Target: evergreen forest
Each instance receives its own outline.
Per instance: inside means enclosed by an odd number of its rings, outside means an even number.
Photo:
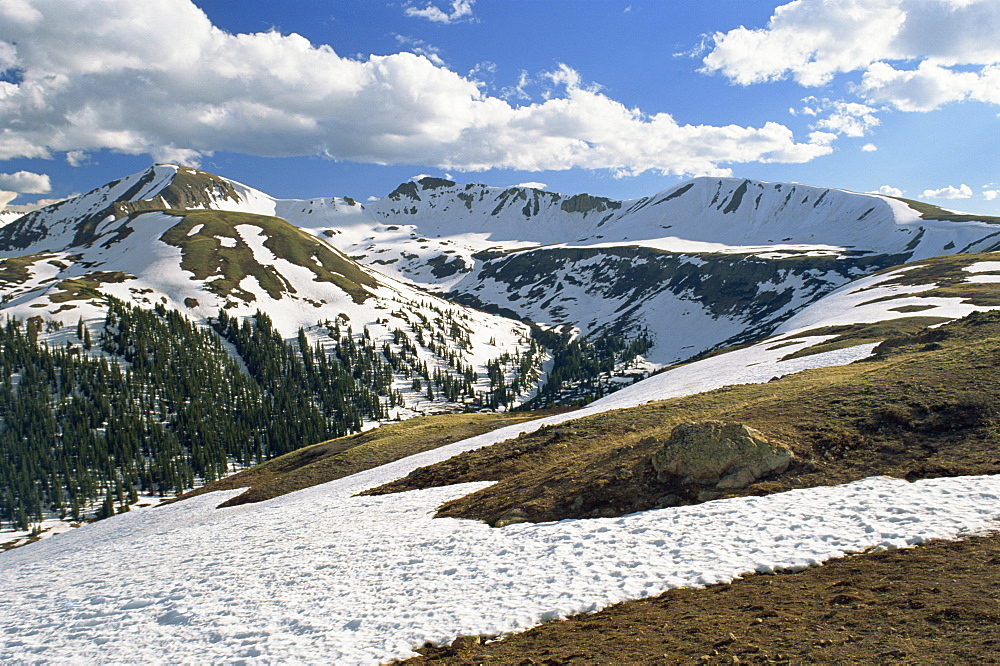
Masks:
[[[302,446],[360,430],[364,420],[386,419],[386,405],[397,400],[391,389],[392,373],[382,356],[345,335],[333,352],[307,346],[303,333],[297,341],[284,341],[263,313],[239,323],[222,313],[211,329],[198,326],[175,311],[159,307],[147,311],[109,298],[107,320],[95,340],[81,322],[78,326],[79,345],[52,348],[39,340],[42,319],[8,320],[0,329],[0,524],[26,529],[49,509],[66,518],[80,519],[88,506],[99,505],[99,518],[128,509],[140,493],[175,494],[228,473],[232,468],[260,462]]]
[[[535,338],[552,352],[552,366],[543,385],[532,399],[520,406],[521,411],[570,405],[582,406],[626,386],[616,378],[618,371],[633,364],[652,347],[652,339],[648,331],[641,330],[631,335],[606,331],[588,336],[573,338],[563,332],[535,330]]]
[[[473,366],[461,359],[468,335],[443,313],[439,321],[423,317],[407,331],[395,329],[390,340],[375,341],[366,327],[358,334],[340,322],[322,322],[317,326],[326,343],[311,343],[302,329],[293,340],[284,340],[267,315],[259,311],[253,318],[234,318],[221,311],[208,327],[197,325],[176,311],[159,305],[148,311],[107,296],[107,317],[97,335],[79,321],[74,340],[55,347],[42,340],[43,319],[7,319],[0,328],[0,526],[26,530],[50,512],[74,521],[126,512],[141,494],[174,495],[303,446],[361,430],[365,422],[390,419],[390,411],[410,400],[443,401],[467,410],[511,408],[538,384],[547,347],[554,353],[546,383],[527,407],[588,402],[622,385],[601,381],[618,365],[632,361],[649,347],[649,338],[605,334],[591,339],[539,334],[522,353],[501,355],[487,362],[482,383]],[[440,361],[428,364],[427,351]]]

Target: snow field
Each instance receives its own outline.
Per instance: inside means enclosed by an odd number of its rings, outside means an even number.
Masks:
[[[965,279],[967,282],[978,283],[1000,283],[1000,275],[996,274],[1000,271],[1000,262],[994,261],[978,262],[964,268],[964,270],[974,274]]]
[[[462,634],[496,634],[524,629],[540,622],[662,592],[668,588],[728,581],[746,572],[801,568],[872,547],[906,547],[930,538],[951,538],[995,525],[1000,515],[1000,478],[961,477],[912,483],[878,476],[851,484],[640,513],[616,519],[592,519],[494,529],[478,522],[431,518],[438,504],[489,484],[476,483],[377,497],[350,497],[353,482],[329,484],[257,505],[218,510],[211,507],[239,491],[215,493],[152,511],[125,515],[1,556],[4,597],[0,602],[1,660],[171,663],[254,661],[372,663],[409,655],[426,641],[445,643]]]
[[[801,310],[776,329],[772,342],[813,328],[848,324],[871,323],[913,316],[913,314],[898,309],[914,305],[933,307],[918,312],[918,316],[930,316],[957,319],[976,311],[992,309],[974,305],[961,298],[923,297],[918,294],[938,288],[938,284],[880,286],[884,283],[915,267],[911,266],[891,272],[859,279],[849,283]]]
[[[851,484],[644,512],[618,518],[512,525],[498,530],[474,521],[431,518],[439,504],[490,484],[476,483],[377,497],[355,497],[357,492],[399,477],[420,466],[551,424],[606,410],[737,383],[757,382],[806,368],[845,363],[868,355],[871,344],[778,362],[796,346],[769,351],[764,343],[657,375],[574,412],[498,430],[349,477],[261,503],[219,510],[212,508],[239,491],[214,493],[153,510],[124,514],[0,556],[0,661],[191,662],[297,662],[374,663],[408,655],[425,642],[445,643],[462,634],[497,634],[524,629],[543,621],[659,593],[668,588],[726,581],[747,572],[801,568],[872,547],[904,547],[931,538],[950,538],[995,526],[1000,518],[1000,477],[941,478],[915,483],[876,477]],[[804,347],[825,338],[803,338]]]

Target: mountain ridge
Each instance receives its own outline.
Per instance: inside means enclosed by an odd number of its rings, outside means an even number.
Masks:
[[[792,183],[767,183],[743,178],[698,177],[647,197],[623,202],[585,194],[565,195],[526,187],[498,188],[428,177],[401,183],[390,195],[365,206],[350,198],[277,199],[241,183],[190,168],[159,164],[74,198],[34,211],[0,228],[0,254],[9,266],[31,264],[40,281],[54,279],[49,269],[39,265],[74,262],[96,269],[58,281],[82,279],[119,297],[135,298],[128,290],[109,286],[108,277],[136,276],[126,268],[107,266],[77,249],[92,250],[99,240],[103,248],[132,233],[135,221],[163,222],[152,214],[179,215],[178,211],[222,211],[282,219],[290,227],[261,220],[245,229],[279,226],[291,233],[292,226],[333,247],[323,250],[325,278],[315,275],[313,262],[298,259],[285,269],[311,271],[315,280],[335,280],[356,306],[366,299],[376,283],[398,293],[403,284],[436,293],[453,302],[553,329],[569,337],[622,335],[629,341],[647,337],[651,341],[646,357],[658,368],[722,347],[763,336],[794,315],[802,306],[857,278],[907,261],[953,252],[973,252],[1000,246],[995,219],[952,214],[927,204]],[[171,241],[184,246],[181,270],[195,269],[205,284],[192,290],[174,278],[161,289],[156,284],[136,284],[134,290],[173,293],[168,301],[194,316],[208,317],[221,306],[253,314],[240,304],[286,296],[303,303],[320,303],[266,264],[274,238],[263,244],[230,232],[208,238],[203,231],[183,239],[173,232]],[[329,308],[299,308],[285,334],[315,323]],[[50,314],[74,309],[72,295],[90,293],[62,288],[59,304]],[[292,255],[307,257],[321,247],[300,238]],[[280,306],[279,327],[288,315],[286,304]],[[205,264],[209,257],[216,263],[213,275]]]

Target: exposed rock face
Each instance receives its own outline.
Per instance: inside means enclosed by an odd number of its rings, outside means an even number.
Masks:
[[[794,456],[785,445],[767,440],[759,431],[739,423],[715,421],[683,423],[674,429],[668,441],[652,457],[652,463],[660,481],[669,481],[679,477],[686,481],[704,485],[712,485],[719,490],[743,488],[769,473],[785,471]]]
[[[460,635],[453,640],[451,647],[456,651],[472,649],[481,645],[482,641],[480,636],[474,635]]]

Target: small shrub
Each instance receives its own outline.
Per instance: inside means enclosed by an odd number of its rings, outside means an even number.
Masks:
[[[875,419],[875,427],[885,426],[907,428],[911,428],[914,423],[914,414],[910,408],[902,404],[894,403],[881,408],[876,414]]]
[[[957,393],[950,401],[932,406],[922,429],[933,431],[942,431],[955,430],[979,426],[985,423],[995,413],[994,398],[990,394],[980,391],[964,391]]]

